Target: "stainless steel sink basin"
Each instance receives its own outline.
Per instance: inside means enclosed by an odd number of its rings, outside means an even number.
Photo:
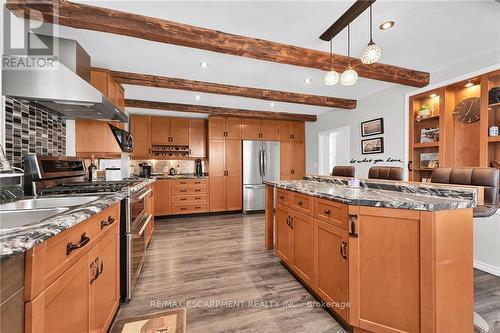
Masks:
[[[0,211],[0,229],[10,228],[14,228],[28,225],[38,223],[47,218],[54,216],[58,214],[69,210],[69,208],[64,208],[59,208],[36,209],[14,210],[4,210]]]
[[[76,197],[51,197],[53,198],[46,197],[42,198],[28,199],[20,200],[0,205],[0,211],[7,210],[28,210],[49,208],[66,207],[71,207],[86,204],[96,200],[100,198],[100,196],[80,196]]]

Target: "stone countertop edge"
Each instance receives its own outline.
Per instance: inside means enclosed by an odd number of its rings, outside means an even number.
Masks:
[[[291,181],[267,181],[264,183],[275,187],[329,200],[335,201],[351,205],[413,210],[426,211],[435,211],[461,209],[474,207],[476,203],[471,200],[457,199],[403,192],[398,192],[380,189],[361,188],[354,188],[343,185],[307,180],[295,180]]]
[[[118,203],[127,196],[127,192],[117,192],[112,194],[106,195],[99,199],[84,205],[74,207],[67,211],[46,219],[38,223],[14,228],[0,229],[0,262],[26,251],[56,235],[88,219],[116,203]],[[132,194],[155,182],[155,179],[143,179],[142,182],[129,188]]]
[[[208,176],[202,176],[190,175],[182,176],[184,175],[179,176],[163,175],[159,175],[155,176],[152,176],[153,179],[167,179],[174,180],[193,179],[208,179]]]

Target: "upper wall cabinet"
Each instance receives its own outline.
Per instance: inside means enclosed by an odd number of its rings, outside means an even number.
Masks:
[[[242,118],[242,140],[255,140],[278,141],[279,139],[279,122],[276,120],[264,120],[252,118]]]
[[[207,133],[206,126],[207,128],[207,123],[205,119],[189,119],[189,139],[190,157],[205,158],[207,149],[206,147],[207,139]]]
[[[237,117],[229,117],[215,116],[211,116],[208,121],[209,135],[209,139],[228,139],[241,140],[241,118]]]
[[[130,131],[134,139],[134,142],[132,156],[133,159],[150,159],[151,137],[151,117],[142,115],[130,115],[129,120],[130,121],[129,126]]]
[[[186,118],[176,118],[157,116],[151,116],[151,145],[189,145],[189,120]]]
[[[300,121],[293,121],[283,120],[279,122],[279,137],[280,141],[289,141],[304,142],[305,136],[305,126],[304,122]]]
[[[111,74],[109,70],[96,68],[91,69],[91,84],[96,88],[112,102],[116,106],[124,113],[124,89],[119,83],[115,81]]]

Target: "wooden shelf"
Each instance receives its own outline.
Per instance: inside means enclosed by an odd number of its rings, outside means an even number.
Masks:
[[[496,142],[500,142],[500,136],[491,136],[493,137],[488,137],[488,142],[492,143]]]
[[[429,120],[439,119],[440,115],[438,113],[437,115],[433,115],[431,116],[418,119],[415,119],[415,123],[417,123]]]
[[[434,147],[438,148],[439,146],[439,142],[428,142],[426,143],[414,143],[413,147],[416,148],[429,148]]]
[[[424,168],[416,168],[418,169],[413,169],[413,171],[421,171],[419,172],[428,171],[433,171],[436,169]]]

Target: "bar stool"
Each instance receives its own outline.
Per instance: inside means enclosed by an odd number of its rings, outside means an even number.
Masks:
[[[403,179],[403,170],[401,167],[385,166],[374,166],[369,169],[368,178],[371,179],[382,179],[389,180],[402,181]]]
[[[332,170],[331,174],[332,176],[347,177],[354,177],[355,173],[355,167],[353,166],[335,166]]]

